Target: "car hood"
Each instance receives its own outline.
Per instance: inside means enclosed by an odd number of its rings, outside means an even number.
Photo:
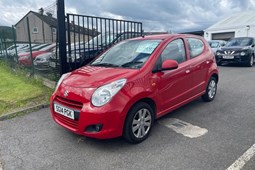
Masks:
[[[62,83],[68,86],[84,88],[96,88],[101,86],[112,82],[119,79],[131,77],[138,74],[138,70],[133,69],[119,68],[100,67],[96,66],[86,66],[72,72],[68,77],[64,79]]]
[[[243,49],[244,48],[246,47],[244,46],[234,46],[232,47],[223,47],[222,46],[221,51],[231,50],[232,51],[239,51]]]

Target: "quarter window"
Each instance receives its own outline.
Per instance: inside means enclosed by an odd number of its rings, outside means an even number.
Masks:
[[[191,58],[195,58],[195,57],[200,55],[203,51],[204,49],[204,45],[202,41],[198,39],[194,38],[189,38],[187,39],[189,46],[190,52],[190,56]]]
[[[179,63],[181,63],[185,61],[186,59],[186,55],[183,41],[180,39],[176,39],[178,40],[175,40],[169,43],[162,53],[161,55],[162,59],[162,61],[169,60],[175,60]]]

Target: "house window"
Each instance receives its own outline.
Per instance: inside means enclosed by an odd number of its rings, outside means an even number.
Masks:
[[[33,26],[32,33],[37,34],[38,32],[38,27],[34,27]]]
[[[52,28],[52,33],[55,34],[56,34],[56,28]]]

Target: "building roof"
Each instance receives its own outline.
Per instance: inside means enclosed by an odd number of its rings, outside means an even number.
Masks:
[[[255,11],[251,11],[247,12],[243,12],[234,14],[225,18],[221,20],[215,24],[204,30],[206,31],[210,31],[225,30],[230,29],[243,28],[247,26],[255,26]]]

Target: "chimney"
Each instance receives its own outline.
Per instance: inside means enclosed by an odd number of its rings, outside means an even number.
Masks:
[[[40,7],[39,12],[42,16],[44,12],[44,10],[45,9],[41,8]]]

